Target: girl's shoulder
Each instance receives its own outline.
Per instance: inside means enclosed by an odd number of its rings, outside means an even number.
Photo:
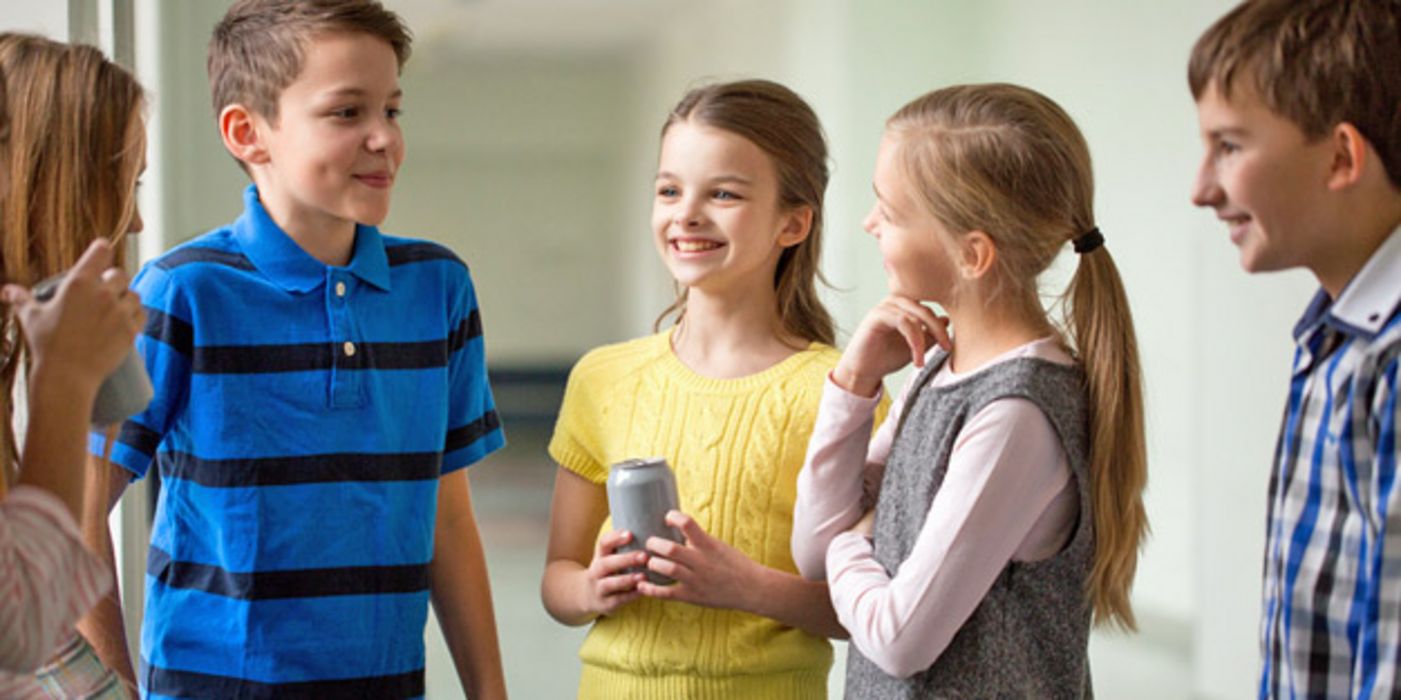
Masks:
[[[606,382],[634,374],[639,370],[664,358],[669,351],[668,333],[664,332],[598,347],[589,351],[575,364],[570,374],[570,381]]]

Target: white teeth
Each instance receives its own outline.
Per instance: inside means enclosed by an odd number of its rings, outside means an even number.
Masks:
[[[715,249],[721,247],[721,244],[709,241],[687,241],[677,240],[674,244],[680,252],[698,252]]]

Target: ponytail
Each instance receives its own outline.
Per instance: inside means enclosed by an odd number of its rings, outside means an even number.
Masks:
[[[1106,248],[1100,247],[1079,256],[1079,263],[1065,295],[1068,305],[1065,320],[1086,373],[1089,402],[1089,493],[1094,521],[1095,551],[1088,592],[1097,624],[1113,624],[1128,630],[1137,629],[1129,594],[1136,570],[1139,546],[1149,528],[1141,496],[1146,483],[1147,467],[1141,374],[1131,313],[1117,267]]]

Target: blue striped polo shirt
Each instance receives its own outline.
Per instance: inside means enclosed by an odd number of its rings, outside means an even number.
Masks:
[[[150,406],[121,427],[110,457],[140,479],[154,461],[162,480],[147,567],[140,681],[147,697],[353,697],[400,698],[424,695],[424,644],[439,476],[467,466],[505,444],[487,378],[478,304],[466,265],[442,245],[381,235],[374,227],[358,225],[352,261],[345,267],[328,267],[305,252],[274,223],[251,186],[245,192],[245,211],[232,225],[209,232],[147,264],[132,282],[146,306],[149,321],[138,343],[156,390]],[[100,454],[106,441],[94,433],[91,450]]]

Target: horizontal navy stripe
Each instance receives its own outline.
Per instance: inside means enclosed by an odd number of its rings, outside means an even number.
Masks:
[[[118,442],[149,457],[154,455],[161,440],[161,435],[145,426],[127,419],[122,425],[116,438]]]
[[[470,445],[482,437],[500,428],[500,420],[497,411],[493,409],[483,414],[479,419],[461,427],[449,431],[446,439],[444,452],[452,452]]]
[[[195,263],[209,263],[223,265],[247,271],[256,271],[255,267],[247,257],[239,253],[204,247],[192,246],[173,251],[155,261],[157,267],[168,270],[185,265]]]
[[[141,672],[146,684],[146,693],[171,697],[234,698],[249,700],[277,699],[282,700],[330,700],[374,698],[410,698],[423,696],[425,692],[424,669],[397,675],[287,683],[265,683],[239,678],[160,668],[149,664],[143,659]]]
[[[455,352],[461,349],[469,341],[482,336],[482,327],[479,310],[473,309],[469,315],[449,337],[449,352]]]
[[[429,589],[429,564],[302,569],[235,573],[213,565],[172,560],[168,553],[152,545],[149,551],[147,573],[168,587],[195,590],[224,597],[248,600],[263,600],[351,595],[370,595],[423,592]]]
[[[248,374],[329,370],[333,367],[344,370],[382,370],[425,369],[447,366],[450,339],[416,342],[382,342],[356,343],[354,356],[345,356],[343,341],[333,342],[277,345],[206,346],[194,348],[192,372],[208,374]]]
[[[164,478],[184,479],[210,488],[273,486],[314,483],[353,482],[410,481],[437,479],[441,474],[442,453],[434,452],[384,454],[327,454],[287,457],[206,460],[184,452],[165,452],[160,457],[161,473]]]
[[[146,307],[147,322],[143,332],[147,336],[164,343],[179,352],[187,356],[191,355],[193,348],[193,330],[191,325],[183,320],[151,307]]]
[[[385,251],[388,265],[392,267],[411,263],[438,260],[451,260],[466,267],[465,263],[449,249],[441,245],[428,242],[421,242],[395,246],[386,246]]]

